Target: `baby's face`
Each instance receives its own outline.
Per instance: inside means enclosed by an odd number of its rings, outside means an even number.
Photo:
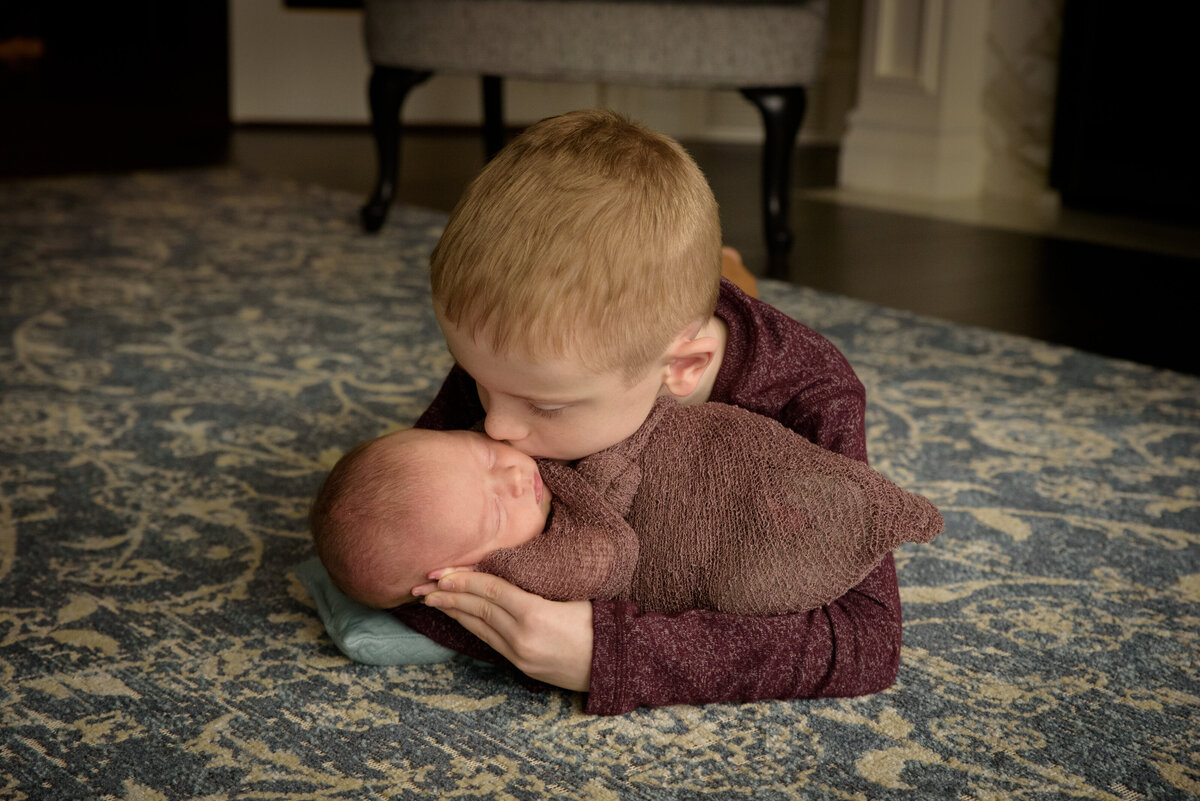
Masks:
[[[446,561],[432,568],[474,565],[496,549],[518,546],[543,532],[550,509],[551,494],[544,486],[534,460],[511,446],[475,432],[465,431],[430,432],[426,443],[428,464],[434,471],[431,484],[438,502],[430,512],[430,522],[438,533],[441,546],[437,549]]]

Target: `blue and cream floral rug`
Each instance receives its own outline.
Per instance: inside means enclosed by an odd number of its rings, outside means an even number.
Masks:
[[[931,545],[902,547],[897,558],[906,616],[903,664],[895,687],[868,698],[663,708],[606,719],[584,715],[574,693],[532,690],[509,673],[466,661],[402,668],[352,664],[332,645],[294,568],[312,555],[304,519],[309,498],[339,453],[360,440],[413,422],[451,364],[430,313],[425,267],[444,218],[430,211],[399,208],[378,237],[359,233],[356,196],[219,169],[0,182],[0,797],[20,799],[685,799],[1166,799],[1200,796],[1200,379],[942,322],[766,281],[762,297],[835,340],[867,383],[872,464],[903,485],[931,497],[946,515],[946,532]]]

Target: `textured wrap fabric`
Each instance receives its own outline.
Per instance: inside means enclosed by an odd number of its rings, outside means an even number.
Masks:
[[[540,467],[544,483],[554,495],[550,519],[545,532],[522,546],[496,550],[478,565],[479,570],[497,575],[520,587],[550,600],[627,599],[639,558],[639,539],[633,529],[617,510],[618,504],[628,506],[637,487],[630,482],[616,482],[613,497],[590,485],[582,475],[568,466],[542,460]],[[621,472],[625,476],[641,474],[636,465],[625,459],[629,472]]]
[[[374,65],[470,74],[490,74],[536,80],[597,81],[726,88],[809,85],[815,80],[824,53],[827,0],[796,0],[792,2],[627,2],[576,0],[366,0],[363,31],[369,58]]]
[[[577,469],[542,460],[543,479],[555,495],[548,531],[528,544],[494,551],[479,567],[551,600],[605,599],[633,601],[646,611],[670,613],[699,608],[758,615],[805,611],[830,603],[859,583],[886,554],[904,542],[928,542],[942,530],[942,517],[927,499],[904,490],[864,464],[816,446],[772,420],[726,404],[682,405],[662,397],[638,432],[625,441],[579,462]]]
[[[586,710],[595,714],[619,714],[643,706],[808,697],[842,697],[875,693],[893,684],[900,660],[901,632],[900,601],[893,556],[889,553],[861,583],[831,604],[806,612],[768,617],[742,615],[699,609],[673,615],[645,612],[631,602],[593,601],[593,660]],[[820,334],[723,280],[715,314],[729,328],[725,353],[709,400],[733,404],[773,418],[820,446],[865,462],[865,389],[840,351]],[[430,428],[469,428],[484,416],[473,380],[456,365],[417,425]],[[448,617],[430,608],[410,605],[395,611],[404,623],[443,645],[481,659],[502,662],[501,657]]]

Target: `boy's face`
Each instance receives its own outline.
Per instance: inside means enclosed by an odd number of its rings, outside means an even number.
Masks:
[[[654,365],[632,385],[619,373],[596,373],[577,360],[559,359],[536,362],[500,355],[471,337],[470,332],[452,325],[439,312],[438,319],[450,350],[459,365],[475,379],[481,403],[486,413],[485,429],[491,438],[505,441],[529,456],[572,461],[606,449],[631,435],[643,424],[663,386],[663,371]]]
[[[495,549],[518,546],[543,532],[550,509],[551,493],[543,486],[537,466],[533,459],[508,445],[474,432],[448,431],[444,432],[424,432],[424,466],[433,474],[430,483],[438,501],[426,513],[425,522],[438,541],[435,552],[427,555],[429,560],[438,563],[429,569],[474,565]]]

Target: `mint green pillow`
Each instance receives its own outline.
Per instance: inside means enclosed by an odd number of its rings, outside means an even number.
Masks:
[[[363,605],[345,596],[333,583],[320,561],[314,557],[296,566],[293,571],[305,586],[316,603],[318,612],[328,634],[343,654],[356,662],[373,665],[414,665],[446,662],[458,653],[442,646],[406,626],[388,612]]]

